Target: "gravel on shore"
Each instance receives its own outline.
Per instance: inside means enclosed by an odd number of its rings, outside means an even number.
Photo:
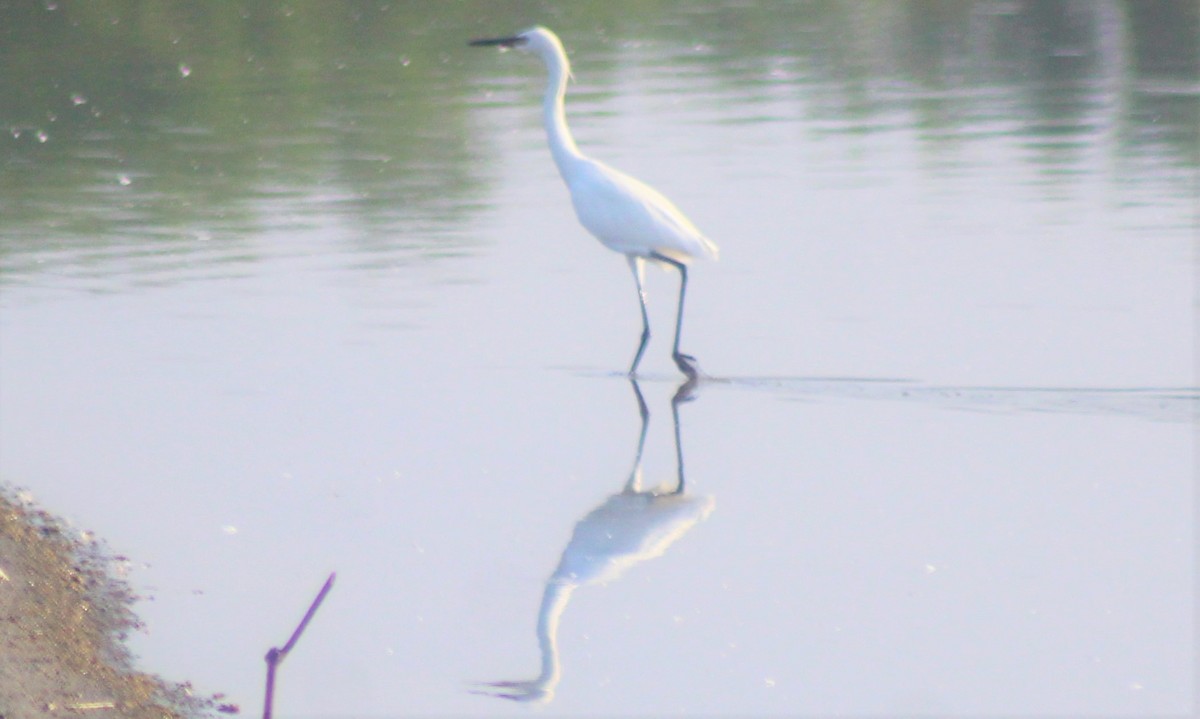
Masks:
[[[111,556],[100,542],[38,508],[21,492],[0,486],[0,719],[20,719],[65,716],[93,719],[184,719],[216,713],[237,714],[237,707],[220,703],[220,697],[193,697],[188,685],[172,683],[135,669],[124,639],[140,625],[131,608],[136,598],[127,583],[112,572],[124,558]]]

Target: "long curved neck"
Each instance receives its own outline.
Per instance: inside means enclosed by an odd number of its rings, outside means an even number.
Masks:
[[[571,167],[582,158],[566,122],[564,102],[568,80],[570,76],[570,66],[565,52],[559,49],[554,54],[545,58],[549,76],[543,102],[543,117],[549,146],[556,164],[561,174],[566,178]]]
[[[572,593],[578,585],[550,578],[545,588],[538,618],[537,635],[542,656],[541,669],[537,682],[545,693],[552,696],[561,674],[558,656],[557,637],[559,622]]]

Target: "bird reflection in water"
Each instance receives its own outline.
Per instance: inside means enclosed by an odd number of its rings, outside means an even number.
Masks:
[[[536,631],[541,653],[541,671],[533,680],[488,682],[480,685],[473,693],[524,702],[549,702],[561,677],[557,641],[559,621],[573,592],[582,585],[607,583],[616,579],[629,567],[662,555],[666,549],[712,512],[716,501],[712,496],[699,497],[686,494],[682,448],[680,441],[679,405],[692,399],[697,382],[693,376],[679,387],[671,400],[677,464],[677,479],[674,487],[643,489],[642,458],[649,422],[649,411],[636,379],[630,380],[638,404],[641,426],[633,467],[623,489],[587,514],[578,522],[555,570],[546,583],[539,611]]]

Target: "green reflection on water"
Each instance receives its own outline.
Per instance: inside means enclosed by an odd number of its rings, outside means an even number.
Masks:
[[[6,235],[38,240],[49,235],[159,235],[188,230],[235,235],[263,229],[264,223],[299,222],[315,196],[322,212],[335,211],[350,222],[377,225],[452,217],[479,187],[471,180],[464,148],[466,109],[458,100],[467,90],[444,62],[445,37],[428,29],[435,9],[416,4],[402,12],[365,12],[335,3],[110,3],[61,3],[53,10],[6,7],[6,74],[0,93],[6,127],[4,190]],[[290,210],[270,218],[260,211],[264,201]]]
[[[869,132],[901,122],[919,130],[937,169],[939,149],[994,131],[1025,138],[1029,161],[1045,169],[1048,182],[1070,182],[1082,152],[1100,136],[1113,137],[1124,183],[1167,164],[1180,170],[1164,189],[1177,195],[1192,192],[1200,159],[1200,6],[1190,0],[1114,3],[913,0],[909,2],[574,2],[318,2],[52,1],[0,3],[0,127],[0,221],[4,270],[28,269],[31,253],[138,245],[139,251],[188,253],[201,239],[227,241],[222,260],[252,260],[258,250],[244,241],[256,233],[336,223],[349,251],[406,252],[416,258],[470,252],[470,239],[455,229],[487,202],[489,142],[474,115],[486,81],[536,73],[529,64],[500,63],[465,48],[466,38],[542,23],[553,26],[588,63],[588,84],[603,96],[617,85],[630,48],[652,46],[652,60],[670,88],[701,88],[718,102],[722,121],[775,121],[755,110],[755,102],[783,88],[805,102],[796,111],[834,131]]]

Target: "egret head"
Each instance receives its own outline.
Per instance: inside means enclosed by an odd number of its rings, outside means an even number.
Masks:
[[[540,26],[534,26],[515,35],[506,37],[479,39],[470,41],[470,46],[497,46],[503,48],[511,48],[525,52],[530,52],[539,56],[549,63],[552,59],[558,59],[565,65],[566,55],[561,42],[555,33],[547,28]]]

